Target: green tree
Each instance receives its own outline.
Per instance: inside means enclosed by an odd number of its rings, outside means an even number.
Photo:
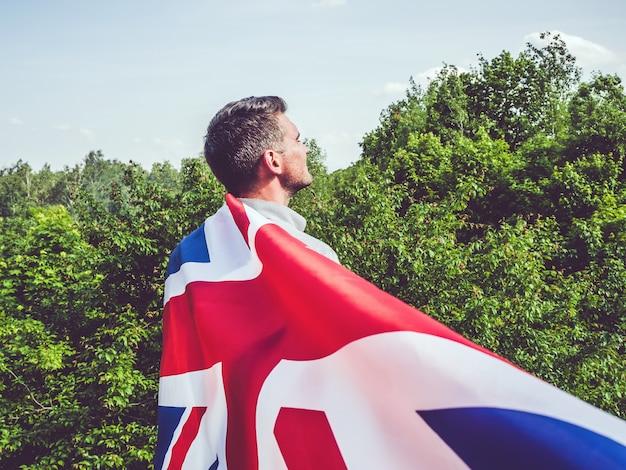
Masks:
[[[20,159],[17,163],[10,167],[4,168],[0,170],[0,216],[4,217],[16,215],[21,213],[30,206],[33,188],[32,187],[33,172],[31,167]]]
[[[146,468],[150,466],[156,439],[156,399],[160,353],[160,319],[164,272],[170,252],[179,240],[197,226],[223,203],[224,192],[201,159],[185,159],[180,173],[168,164],[154,166],[151,172],[144,171],[139,165],[107,161],[96,153],[94,160],[87,163],[93,178],[72,189],[71,213],[62,207],[34,208],[26,213],[1,220],[2,288],[0,315],[6,328],[2,330],[0,379],[2,419],[0,426],[0,466],[29,469],[43,468]],[[96,192],[89,182],[104,183]],[[68,170],[68,174],[75,177],[77,169]],[[68,178],[70,187],[76,179]]]
[[[626,154],[626,96],[619,77],[597,74],[590,83],[582,83],[569,102],[569,111],[571,119],[570,152],[572,157],[589,155],[593,153],[612,155],[616,158],[623,158]]]
[[[516,58],[506,51],[491,61],[481,57],[479,69],[460,74],[452,67],[445,68],[423,94],[411,89],[406,98],[389,106],[381,116],[379,127],[364,137],[362,161],[330,177],[335,190],[327,221],[345,264],[383,288],[544,379],[619,416],[626,416],[626,394],[622,385],[626,367],[618,360],[624,351],[624,284],[623,219],[626,191],[623,174],[623,91],[618,81],[597,79],[579,85],[580,72],[560,37],[546,34],[547,44],[542,47],[530,45]]]
[[[114,305],[102,294],[104,277],[98,270],[102,254],[85,239],[76,223],[62,206],[46,209],[34,209],[25,217],[1,220],[2,277],[0,363],[0,460],[5,468],[60,468],[71,465],[76,468],[123,467],[125,462],[148,463],[151,457],[154,435],[151,406],[155,391],[154,379],[137,367],[142,353],[141,343],[159,327],[153,320],[137,314],[130,306],[121,307]]]
[[[415,132],[421,132],[425,129],[426,117],[426,110],[421,87],[411,79],[409,88],[404,99],[392,104],[381,113],[379,127],[375,130],[366,134],[361,144],[362,150],[362,158],[367,160],[384,169],[388,166],[393,157],[395,149],[402,148],[407,142],[410,135]]]
[[[430,84],[425,94],[424,98],[427,115],[425,131],[435,134],[445,143],[449,143],[469,133],[468,97],[466,93],[463,75],[459,73],[457,67],[445,65],[434,80]]]
[[[557,35],[553,36],[549,33],[543,33],[541,37],[549,42],[541,48],[529,43],[516,59],[508,52],[504,51],[491,61],[479,55],[479,68],[475,73],[463,75],[467,82],[466,92],[468,96],[470,121],[476,122],[475,127],[481,126],[488,130],[493,137],[505,139],[514,150],[539,131],[553,137],[558,136],[565,122],[565,98],[579,81],[581,73],[575,64],[575,58],[569,52],[563,40]]]

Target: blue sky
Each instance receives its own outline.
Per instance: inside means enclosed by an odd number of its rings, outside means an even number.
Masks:
[[[389,0],[280,0],[180,1],[112,0],[105,2],[82,0],[4,0],[0,5],[0,167],[6,167],[22,159],[38,170],[46,162],[55,170],[80,163],[89,150],[101,150],[107,158],[138,161],[145,167],[167,160],[177,166],[182,158],[199,155],[206,126],[217,110],[229,101],[252,95],[276,94],[285,98],[289,105],[288,114],[306,138],[315,138],[327,154],[327,166],[332,170],[345,167],[358,158],[362,136],[376,127],[382,110],[401,97],[410,77],[423,84],[444,62],[466,69],[477,64],[477,53],[490,60],[505,49],[516,55],[541,31],[559,31],[585,71],[616,73],[626,81],[626,3],[622,0],[528,0],[524,2],[477,0],[473,2]]]

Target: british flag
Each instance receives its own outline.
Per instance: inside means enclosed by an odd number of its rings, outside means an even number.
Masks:
[[[413,469],[417,468],[474,469],[626,469],[626,423],[538,379],[457,334],[422,313],[387,294],[345,268],[311,250],[247,206],[227,194],[227,204],[181,242],[172,255],[166,278],[163,321],[163,349],[159,396],[159,430],[155,464],[156,469]]]

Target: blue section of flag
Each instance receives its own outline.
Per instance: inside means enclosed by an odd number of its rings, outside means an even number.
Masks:
[[[217,470],[219,465],[219,459],[216,458],[215,462],[209,467],[209,470]]]
[[[203,225],[183,239],[173,252],[170,258],[166,273],[166,277],[180,270],[181,266],[185,263],[190,262],[210,262],[210,258],[206,241]]]
[[[417,412],[425,421],[472,470],[526,469],[602,469],[611,470],[626,469],[626,447],[610,439],[589,430],[567,422],[541,415],[513,410],[494,408],[456,408]]]
[[[186,408],[178,407],[169,407],[159,406],[158,411],[158,431],[156,451],[154,461],[155,469],[158,470],[162,468],[164,459],[168,449],[171,445],[174,433],[180,422]]]

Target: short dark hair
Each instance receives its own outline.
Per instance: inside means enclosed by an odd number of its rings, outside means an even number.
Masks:
[[[275,96],[265,96],[263,97],[250,97],[229,103],[218,112],[208,126],[204,144],[204,156],[216,178],[225,186],[227,191],[238,197],[241,192],[253,187],[257,180],[257,170],[260,159],[266,150],[272,148],[280,150],[282,146],[283,132],[278,123],[277,114],[286,112],[287,104],[282,98]]]

